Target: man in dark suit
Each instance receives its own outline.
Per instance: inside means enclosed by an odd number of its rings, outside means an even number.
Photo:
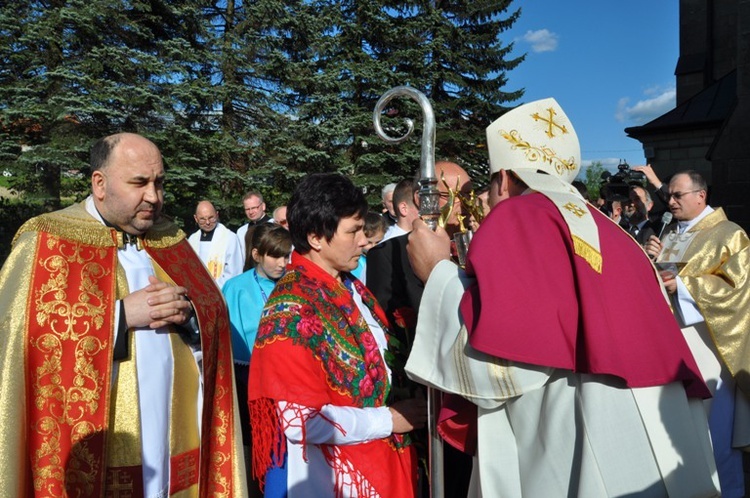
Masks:
[[[389,239],[370,249],[367,256],[367,268],[366,285],[372,292],[387,315],[396,340],[389,343],[389,350],[395,356],[396,367],[393,372],[393,392],[397,396],[418,386],[407,378],[403,369],[414,339],[417,316],[424,286],[414,273],[407,255],[408,233]],[[445,469],[451,469],[451,478],[445,481],[445,498],[466,497],[471,471],[471,458],[448,445],[444,445]],[[472,188],[468,173],[456,163],[441,161],[435,164],[438,179],[438,187],[441,192],[441,207],[448,202],[448,185],[452,190],[458,188],[461,194],[468,197]],[[461,211],[459,198],[454,198],[453,211],[446,224],[445,228],[451,236],[458,230],[459,224],[457,216]],[[424,497],[429,486],[424,481],[421,485]],[[418,185],[414,183],[412,195],[417,195]],[[421,453],[419,457],[426,456],[426,453]],[[426,450],[426,439],[423,448]],[[422,451],[418,444],[418,452]]]
[[[422,282],[414,275],[407,256],[406,247],[409,233],[383,240],[385,241],[369,250],[367,258],[367,286],[373,293],[385,311],[400,341],[403,337],[407,344],[411,345],[411,337],[404,337],[404,327],[399,326],[405,313],[414,317],[418,310],[423,288]],[[468,173],[456,163],[441,161],[436,164],[436,173],[442,180],[437,184],[441,194],[441,208],[448,200],[448,186],[454,190],[458,184],[459,191],[467,197],[472,188]],[[457,216],[461,211],[460,201],[455,197],[453,211],[445,227],[450,235],[459,228]],[[418,185],[406,179],[403,184],[412,183],[412,196],[416,197]],[[407,319],[406,328],[413,328]],[[405,312],[403,308],[410,308],[412,312]],[[393,317],[396,313],[400,317]]]
[[[645,188],[638,186],[632,186],[629,193],[630,203],[628,207],[629,221],[629,226],[628,231],[642,247],[651,235],[657,235],[658,231],[658,224],[650,219],[649,214],[654,204],[650,194]]]

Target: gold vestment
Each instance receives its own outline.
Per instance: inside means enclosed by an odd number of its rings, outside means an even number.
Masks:
[[[91,217],[82,203],[29,220],[16,235],[13,250],[0,272],[0,445],[4,450],[0,460],[1,496],[113,496],[133,485],[131,471],[141,469],[141,448],[135,344],[138,336],[131,337],[129,358],[117,362],[117,378],[111,383],[115,303],[129,294],[125,272],[116,259],[117,233]],[[174,381],[170,426],[171,496],[246,496],[246,487],[232,375],[228,320],[220,293],[206,273],[204,281],[211,283],[193,298],[203,345],[204,387],[203,421],[197,419],[197,396],[199,373],[189,347],[178,334],[170,334],[174,366]],[[184,282],[186,273],[193,283],[202,281],[201,264],[187,244],[184,234],[172,223],[162,219],[141,239],[153,260],[156,273],[162,280]],[[59,345],[72,341],[76,356],[73,369],[64,368]],[[43,265],[45,280],[31,285]],[[30,414],[42,411],[42,417],[30,418]],[[96,358],[98,354],[106,354],[105,361]],[[132,493],[138,495],[137,481]]]

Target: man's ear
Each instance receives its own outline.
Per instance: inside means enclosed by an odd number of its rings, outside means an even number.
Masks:
[[[499,183],[499,192],[502,196],[504,194],[506,195],[508,194],[510,178],[508,172],[505,170],[500,170],[500,174],[498,179]]]
[[[400,217],[404,217],[408,216],[408,203],[405,201],[401,201],[396,208],[397,209],[400,216]]]
[[[91,182],[92,186],[92,193],[97,200],[102,201],[105,195],[106,185],[106,178],[104,174],[99,170],[92,172]]]

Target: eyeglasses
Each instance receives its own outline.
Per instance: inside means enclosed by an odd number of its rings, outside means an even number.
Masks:
[[[259,209],[262,205],[263,204],[259,204],[255,206],[249,206],[245,208],[245,209],[249,211],[253,211]]]
[[[668,201],[671,197],[678,201],[683,197],[688,194],[702,191],[702,189],[699,189],[695,190],[683,192],[679,192],[669,193],[667,195],[667,199]]]
[[[197,221],[200,223],[212,223],[218,219],[214,216],[210,216],[212,217],[205,218],[201,217],[197,217]]]

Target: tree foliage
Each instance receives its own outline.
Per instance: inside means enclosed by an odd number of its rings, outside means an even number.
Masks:
[[[379,96],[395,85],[410,85],[424,92],[433,104],[437,120],[437,156],[459,162],[480,178],[486,176],[485,127],[522,97],[522,89],[505,90],[509,73],[524,57],[511,58],[512,43],[503,43],[502,35],[520,15],[520,10],[510,11],[511,0],[436,1],[400,0],[256,0],[8,0],[0,5],[0,171],[11,171],[11,188],[42,200],[47,210],[83,197],[88,192],[88,148],[97,138],[120,131],[140,132],[158,143],[168,171],[167,212],[187,224],[196,202],[204,197],[215,202],[231,226],[242,222],[241,197],[249,189],[260,190],[271,207],[286,202],[299,178],[314,171],[341,171],[370,192],[370,200],[375,205],[382,185],[414,174],[419,164],[419,123],[413,139],[400,146],[386,145],[373,134],[372,111]],[[394,102],[386,119],[398,129],[406,116],[420,121],[419,110],[411,102]]]
[[[602,174],[606,171],[601,162],[597,161],[591,164],[583,171],[584,175],[583,181],[587,188],[589,198],[593,202],[599,198],[602,179]]]

